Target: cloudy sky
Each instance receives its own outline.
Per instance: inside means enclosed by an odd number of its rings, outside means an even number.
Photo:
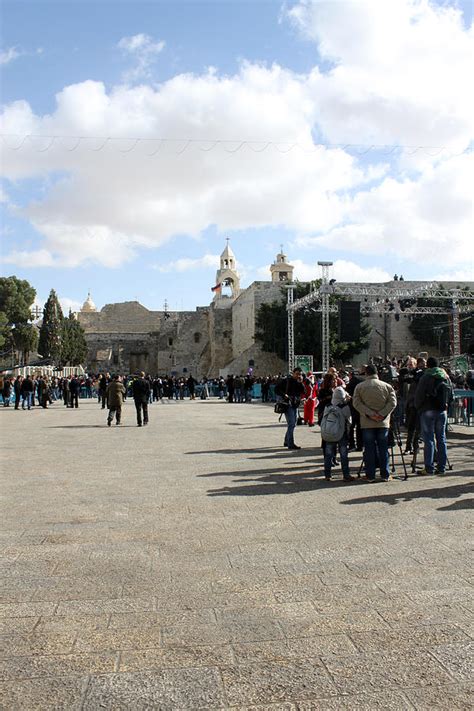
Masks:
[[[218,256],[229,236],[245,286],[268,275],[268,267],[283,243],[300,280],[318,277],[317,260],[334,261],[333,276],[339,280],[384,281],[396,273],[408,278],[474,279],[472,255],[472,28],[471,3],[429,0],[259,0],[169,1],[93,0],[43,1],[3,0],[1,142],[1,270],[30,280],[42,301],[53,286],[67,306],[82,303],[89,289],[96,304],[137,299],[149,308],[161,309],[166,298],[173,310],[209,304]]]

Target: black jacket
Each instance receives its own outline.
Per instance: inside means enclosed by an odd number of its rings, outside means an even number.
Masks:
[[[275,387],[275,393],[286,400],[285,395],[288,395],[288,398],[292,406],[298,407],[301,400],[304,394],[304,384],[291,376],[288,377],[281,380]]]
[[[133,381],[132,386],[132,393],[133,397],[136,402],[147,403],[149,398],[150,392],[150,385],[147,379],[142,378],[138,378]]]

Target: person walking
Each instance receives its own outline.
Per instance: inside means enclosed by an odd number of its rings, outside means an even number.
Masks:
[[[20,400],[21,400],[22,386],[23,379],[21,375],[18,375],[15,379],[13,386],[14,394],[14,398],[15,402],[14,407],[15,410],[19,410]]]
[[[25,410],[25,402],[28,410],[31,410],[31,403],[32,395],[34,388],[34,384],[32,379],[30,375],[27,375],[23,381],[21,385],[22,409]]]
[[[73,374],[69,383],[70,401],[70,408],[79,408],[78,397],[79,393],[80,385],[78,378]]]
[[[395,408],[397,403],[395,391],[391,385],[379,380],[376,365],[370,364],[365,367],[365,380],[355,387],[353,399],[353,405],[360,415],[364,453],[364,459],[366,475],[369,482],[375,482],[376,463],[378,458],[381,478],[385,481],[390,481],[389,464],[388,439],[390,423],[390,415]]]
[[[436,473],[443,476],[446,470],[447,458],[446,429],[447,425],[447,411],[453,399],[453,390],[451,382],[445,370],[439,367],[437,359],[429,356],[426,363],[427,367],[420,379],[415,394],[415,406],[420,416],[421,433],[424,444],[424,469],[420,474],[429,475],[435,473],[434,465],[435,451],[435,440],[437,452],[437,462]]]
[[[143,414],[143,425],[147,425],[149,420],[148,413],[148,403],[150,391],[150,386],[149,381],[145,379],[145,374],[142,370],[139,377],[134,379],[132,386],[132,393],[135,404],[137,416],[137,426],[142,427],[142,412]]]
[[[280,381],[276,386],[275,391],[282,401],[288,405],[285,414],[287,425],[287,429],[284,441],[284,446],[291,450],[298,450],[302,448],[294,443],[294,430],[296,425],[299,405],[304,394],[303,376],[301,368],[298,367],[293,370],[292,374]]]
[[[304,423],[310,427],[314,427],[314,416],[318,398],[318,386],[315,380],[312,372],[308,372],[303,382],[304,386],[304,395],[305,399],[304,408]]]
[[[125,388],[118,375],[113,375],[111,382],[107,385],[106,397],[109,410],[107,420],[107,424],[110,428],[115,413],[116,422],[116,426],[121,424],[122,407],[125,394]]]
[[[12,386],[10,378],[6,377],[3,384],[2,390],[2,394],[4,407],[9,407],[10,403],[10,399],[12,390]]]

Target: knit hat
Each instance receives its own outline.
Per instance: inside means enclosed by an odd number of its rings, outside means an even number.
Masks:
[[[332,397],[331,404],[336,406],[342,404],[346,402],[347,394],[346,390],[341,386],[337,386],[333,392]]]

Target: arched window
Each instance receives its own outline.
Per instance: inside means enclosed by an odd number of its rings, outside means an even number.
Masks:
[[[201,339],[201,334],[199,332],[195,332],[197,333],[194,333],[194,342],[196,343],[200,343]]]
[[[173,338],[169,337],[171,338],[168,338],[168,346],[172,346],[173,344]]]

